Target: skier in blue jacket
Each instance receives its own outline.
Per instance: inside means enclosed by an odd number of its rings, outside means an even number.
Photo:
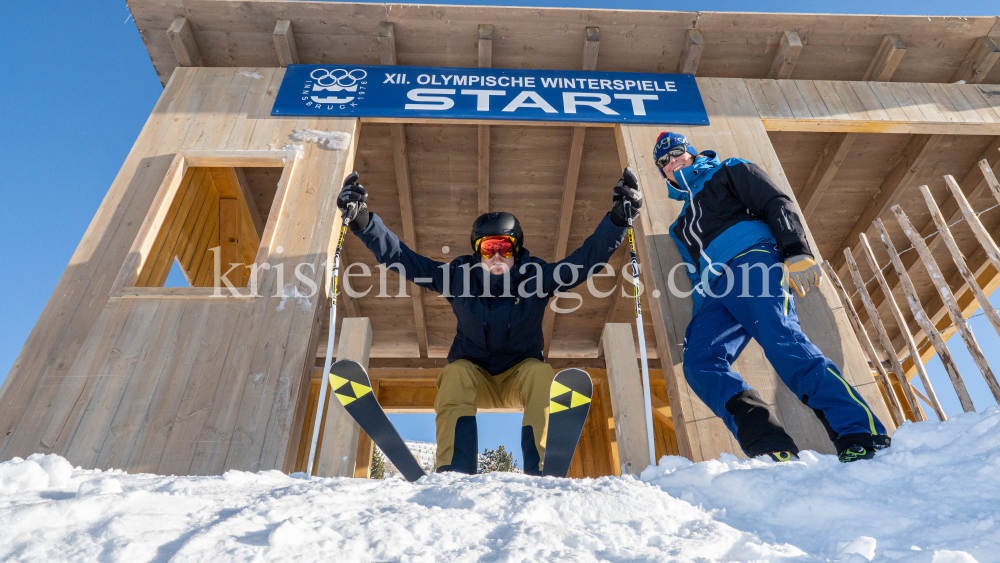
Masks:
[[[549,389],[554,376],[553,368],[543,361],[542,321],[549,299],[584,282],[604,265],[623,240],[626,232],[625,200],[631,204],[630,215],[637,217],[643,199],[634,182],[620,181],[614,189],[612,209],[582,246],[564,259],[551,264],[531,255],[523,244],[523,234],[517,219],[509,213],[493,212],[482,215],[474,222],[470,242],[474,254],[460,256],[449,263],[436,262],[411,250],[386,228],[379,216],[367,210],[367,192],[354,172],[346,179],[337,206],[348,215],[351,229],[383,265],[400,264],[404,278],[447,299],[457,317],[457,332],[448,355],[448,363],[436,380],[438,394],[435,402],[437,441],[437,470],[476,474],[478,455],[476,408],[523,407],[522,440],[525,474],[541,474],[548,417]]]
[[[735,157],[721,161],[714,151],[699,152],[681,135],[664,131],[654,146],[655,159],[671,198],[685,203],[679,216],[670,229],[692,283],[693,315],[687,328],[684,343],[684,374],[691,389],[724,421],[749,457],[768,455],[777,462],[795,458],[799,449],[758,393],[731,367],[751,338],[757,341],[783,382],[819,417],[843,462],[868,459],[890,442],[883,426],[857,391],[848,384],[838,369],[801,331],[789,285],[800,297],[821,281],[821,270],[813,258],[799,217],[792,202],[758,165]]]

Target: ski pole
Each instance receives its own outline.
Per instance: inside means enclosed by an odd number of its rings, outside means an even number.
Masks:
[[[319,398],[314,424],[306,475],[312,475],[320,428],[322,423],[328,385],[327,380],[332,364],[336,331],[336,313],[339,265],[341,253],[350,217],[357,204],[349,202],[347,211],[342,214],[343,220],[333,260],[331,279],[331,296],[332,304],[330,310],[329,336],[324,364],[323,378],[321,385]]]
[[[633,279],[633,285],[635,289],[635,314],[640,351],[644,403],[650,461],[653,466],[657,465],[655,454],[654,438],[651,405],[651,395],[646,347],[641,311],[639,287],[639,273],[632,219],[630,210],[631,206],[630,201],[624,200],[624,209],[628,225],[628,237]]]

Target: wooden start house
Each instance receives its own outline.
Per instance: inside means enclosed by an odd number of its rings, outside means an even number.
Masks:
[[[651,157],[653,142],[663,129],[684,133],[697,148],[756,162],[798,203],[818,259],[828,260],[826,282],[797,303],[804,331],[841,369],[888,427],[941,411],[928,384],[920,394],[909,383],[957,330],[971,351],[976,343],[964,322],[997,285],[1000,254],[992,240],[1000,226],[993,169],[1000,160],[1000,20],[995,17],[917,17],[516,8],[254,0],[127,0],[164,90],[0,390],[0,460],[51,451],[82,467],[184,475],[219,474],[229,469],[303,471],[327,346],[331,260],[341,220],[334,201],[345,176],[356,169],[370,193],[370,206],[409,247],[440,262],[468,252],[470,225],[480,212],[506,210],[518,215],[527,248],[546,261],[559,260],[581,244],[611,206],[612,189],[626,164],[637,171],[646,200],[636,238],[642,271],[644,331],[650,358],[656,451],[704,461],[725,452],[742,455],[730,433],[690,391],[682,373],[682,339],[691,314],[688,283],[668,228],[678,212]],[[549,312],[544,324],[545,354],[554,367],[585,367],[595,380],[595,399],[570,475],[574,477],[636,473],[649,464],[630,279],[622,273],[629,253],[623,244],[601,276],[560,298],[573,312]],[[389,413],[432,412],[437,377],[457,326],[448,302],[381,270],[355,236],[347,235],[342,263],[337,355],[367,364],[378,399]],[[352,115],[345,99],[368,101],[384,83],[403,89],[407,104],[446,107],[478,83],[436,83],[443,74],[572,77],[560,100],[511,78],[503,95],[468,95],[495,105],[489,113]],[[800,447],[830,454],[834,449],[817,418],[778,379],[758,346],[752,342],[735,365],[782,419]],[[367,477],[372,444],[335,401],[325,410],[317,473]],[[644,73],[627,98],[592,92],[586,80],[611,73]],[[703,107],[707,124],[672,119],[671,85],[684,85],[688,101]],[[366,68],[367,89],[335,82],[340,69]],[[315,69],[313,93],[299,97],[291,74]],[[279,111],[282,95],[295,104],[318,93],[320,100],[295,114]],[[162,287],[175,262],[191,287]],[[983,375],[999,397],[1000,387],[983,360]],[[654,111],[668,112],[662,122],[642,121]],[[961,398],[961,375],[948,367]]]

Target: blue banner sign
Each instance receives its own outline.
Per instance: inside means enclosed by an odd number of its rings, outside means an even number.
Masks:
[[[277,116],[316,116],[580,122],[708,125],[709,121],[694,76],[676,74],[468,68],[327,65],[289,65],[270,114]]]

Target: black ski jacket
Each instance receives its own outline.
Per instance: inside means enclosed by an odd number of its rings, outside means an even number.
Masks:
[[[484,285],[484,270],[478,257],[465,254],[448,263],[439,262],[420,255],[407,247],[384,224],[373,212],[365,229],[353,231],[383,266],[401,265],[406,279],[422,287],[440,294],[448,300],[457,318],[457,332],[448,355],[449,362],[465,359],[481,366],[493,375],[499,374],[528,358],[543,360],[543,343],[542,323],[546,307],[553,294],[568,291],[602,269],[594,267],[606,262],[624,239],[626,229],[615,225],[608,213],[581,247],[561,261],[551,264],[532,256],[525,248],[520,251],[510,276],[509,290],[504,297],[504,276],[489,276],[489,291]],[[571,296],[559,306],[570,310],[579,304],[579,300]]]

